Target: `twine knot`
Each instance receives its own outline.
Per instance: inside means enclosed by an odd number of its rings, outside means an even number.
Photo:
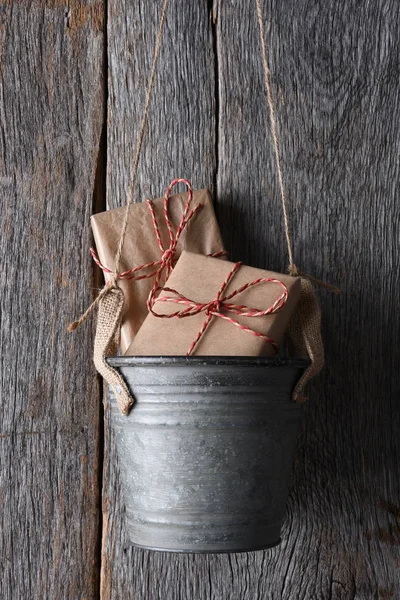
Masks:
[[[301,272],[297,266],[293,263],[291,263],[288,268],[288,272],[290,276],[297,277],[302,275]]]
[[[162,256],[161,261],[163,263],[169,262],[173,257],[175,252],[175,245],[172,247],[167,249]]]
[[[313,276],[303,273],[294,263],[290,263],[288,268],[288,272],[290,276],[296,277],[300,277],[309,281],[313,284],[328,290],[329,291],[336,294],[342,293],[338,287],[313,277]]]
[[[222,305],[220,301],[218,300],[214,300],[208,304],[205,310],[205,314],[208,316],[212,315],[215,313],[220,313]]]
[[[288,300],[288,290],[285,284],[278,279],[268,278],[260,278],[245,284],[227,295],[223,294],[242,263],[238,262],[234,266],[222,284],[215,298],[208,303],[201,303],[186,297],[176,290],[166,287],[160,287],[153,289],[148,299],[148,309],[155,316],[161,318],[183,318],[193,316],[203,312],[206,316],[204,323],[188,350],[187,355],[191,354],[206,331],[213,317],[221,318],[244,331],[261,338],[270,343],[277,352],[279,347],[271,338],[242,324],[225,313],[230,313],[247,317],[257,317],[273,314],[281,310]],[[268,309],[261,310],[230,302],[234,297],[248,289],[262,283],[276,283],[282,287],[283,291]],[[170,302],[185,305],[185,309],[169,314],[159,314],[154,309],[155,302]],[[171,296],[155,297],[158,291],[171,292]]]
[[[176,248],[176,243],[174,242],[163,254],[161,258],[161,262],[160,269],[166,269],[167,273],[167,277],[168,277],[173,268],[173,264],[175,256]]]
[[[105,285],[101,290],[96,298],[90,305],[87,310],[83,313],[79,319],[69,324],[66,330],[71,333],[77,329],[87,318],[94,309],[98,306],[100,302],[110,291],[118,288],[118,274],[115,274]]]
[[[103,289],[107,289],[109,291],[118,287],[119,274],[115,273],[116,274],[113,274],[111,278],[105,285]]]

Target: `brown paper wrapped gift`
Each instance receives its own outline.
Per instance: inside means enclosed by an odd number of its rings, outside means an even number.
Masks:
[[[147,315],[146,301],[154,283],[156,272],[163,254],[158,243],[155,226],[149,205],[145,202],[130,205],[129,214],[119,273],[154,262],[156,266],[143,269],[133,274],[136,277],[155,274],[145,279],[121,279],[118,284],[124,294],[124,307],[122,316],[121,339],[121,350],[125,352]],[[190,211],[199,203],[201,206],[183,229],[178,241],[174,255],[176,260],[184,249],[194,253],[211,254],[223,252],[223,244],[208,190],[193,191],[193,198],[190,204]],[[91,217],[91,223],[99,260],[103,267],[106,282],[113,278],[114,263],[126,209],[123,207],[97,214]],[[167,191],[168,197],[168,214],[175,236],[188,200],[188,193],[169,195],[173,182]],[[164,197],[151,202],[164,251],[169,250],[171,242],[164,211]],[[160,283],[165,284],[165,274],[163,273]]]
[[[226,356],[271,356],[277,351],[273,343],[280,344],[300,296],[301,286],[299,278],[254,268],[243,265],[237,266],[230,262],[183,252],[175,268],[152,308],[157,315],[169,315],[186,311],[191,316],[180,317],[160,317],[150,312],[128,350],[126,355],[183,355],[189,352],[193,355]],[[258,283],[229,298],[234,291],[261,278],[279,280]],[[264,316],[244,316],[236,312],[262,312],[269,309],[272,313]],[[214,302],[223,283],[233,273],[232,277],[219,298],[220,304]],[[237,307],[232,311],[226,310],[231,302]],[[256,332],[261,336],[242,329],[237,324]],[[213,312],[220,312],[224,317],[214,316]],[[201,333],[208,318],[209,323],[205,331]],[[261,335],[270,338],[270,343]],[[193,341],[198,340],[193,349]],[[236,324],[226,318],[235,320]]]

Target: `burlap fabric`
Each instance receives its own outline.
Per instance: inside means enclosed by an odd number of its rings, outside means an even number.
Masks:
[[[290,353],[294,356],[298,357],[309,358],[311,362],[309,367],[305,371],[295,387],[293,394],[293,400],[300,403],[305,401],[304,389],[307,383],[320,372],[324,365],[324,350],[321,332],[321,309],[313,285],[309,279],[301,276],[301,292],[300,299],[295,312],[289,324],[287,332],[287,336]]]
[[[123,291],[114,284],[103,296],[98,304],[98,310],[97,325],[94,346],[94,363],[97,370],[103,377],[115,393],[119,408],[124,415],[127,415],[134,401],[122,376],[113,368],[107,364],[106,358],[117,354],[120,342],[121,321],[124,304],[124,296]]]

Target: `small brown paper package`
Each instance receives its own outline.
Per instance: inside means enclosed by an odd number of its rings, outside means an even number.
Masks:
[[[133,342],[125,355],[184,355],[189,353],[193,355],[224,356],[270,356],[276,353],[274,343],[279,345],[300,297],[301,285],[299,278],[241,265],[237,268],[233,263],[190,253],[184,251],[167,282],[153,306],[153,311],[161,315],[170,315],[177,312],[188,311],[196,312],[203,305],[203,310],[190,316],[165,318],[149,313]],[[279,280],[258,283],[229,298],[234,291],[261,278]],[[236,270],[220,296],[220,304],[214,302],[222,285],[236,267]],[[243,316],[235,311],[258,313],[271,309],[271,314],[260,316]],[[257,335],[241,328],[225,317],[261,335]],[[208,317],[210,321],[203,333],[199,336]],[[283,307],[279,301],[286,292]],[[212,312],[220,312],[224,317],[212,315]],[[237,306],[231,311],[227,310],[233,305]],[[270,341],[260,336],[267,336]],[[193,342],[198,340],[193,349]],[[170,298],[164,302],[162,298]]]
[[[126,351],[143,322],[148,312],[146,305],[147,298],[154,284],[156,272],[163,255],[157,239],[156,230],[149,205],[145,202],[130,205],[127,227],[123,248],[119,273],[154,262],[156,266],[138,270],[133,277],[155,274],[142,280],[121,278],[118,284],[124,295],[120,343],[122,352]],[[190,204],[190,211],[198,204],[202,205],[185,226],[179,238],[174,254],[174,259],[178,259],[183,249],[206,255],[223,252],[223,243],[208,190],[193,191],[193,198]],[[99,260],[110,273],[103,269],[106,283],[113,278],[114,262],[120,238],[126,207],[122,207],[91,216],[91,223]],[[177,232],[188,200],[188,192],[169,196],[168,205],[168,213],[174,234]],[[164,198],[158,198],[151,203],[164,250],[169,250],[171,242],[164,211]],[[164,272],[160,284],[164,285],[165,280]]]

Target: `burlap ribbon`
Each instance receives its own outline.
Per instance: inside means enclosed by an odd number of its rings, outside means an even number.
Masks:
[[[97,326],[94,344],[94,363],[97,370],[112,388],[115,394],[120,409],[123,414],[127,415],[131,406],[133,405],[134,400],[123,378],[116,369],[112,368],[107,362],[107,357],[116,355],[119,347],[122,315],[124,304],[124,295],[122,290],[114,283],[110,287],[107,294],[102,297],[98,304]]]
[[[321,332],[321,309],[313,285],[309,279],[301,276],[301,292],[300,299],[295,312],[290,321],[287,332],[288,343],[291,354],[297,357],[309,358],[311,362],[309,366],[305,371],[295,387],[293,394],[293,400],[302,404],[306,399],[304,393],[304,389],[308,382],[320,372],[324,365],[324,350]]]

